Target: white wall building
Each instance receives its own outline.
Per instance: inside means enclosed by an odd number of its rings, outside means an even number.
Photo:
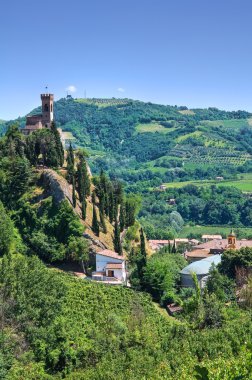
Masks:
[[[107,283],[116,284],[123,284],[126,280],[126,271],[125,258],[119,255],[115,252],[110,250],[104,250],[96,253],[96,271],[92,273],[92,279],[98,281],[103,281]]]

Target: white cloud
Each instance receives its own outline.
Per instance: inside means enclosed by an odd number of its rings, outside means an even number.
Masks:
[[[124,93],[125,91],[125,89],[120,87],[120,88],[117,89],[118,92]]]
[[[69,85],[66,89],[66,91],[68,91],[72,93],[76,92],[77,90],[77,88],[73,85]]]

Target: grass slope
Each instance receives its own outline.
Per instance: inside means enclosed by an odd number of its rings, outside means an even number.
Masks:
[[[167,183],[165,184],[167,188],[180,188],[184,187],[188,185],[203,186],[209,186],[213,185],[220,186],[232,186],[237,188],[242,191],[247,192],[252,192],[252,173],[245,173],[241,175],[236,179],[232,180],[224,180],[220,181],[216,180],[200,180],[180,182],[175,182]]]

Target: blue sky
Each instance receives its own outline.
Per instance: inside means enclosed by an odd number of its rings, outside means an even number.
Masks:
[[[46,84],[57,99],[66,95],[66,88],[73,86],[73,97],[83,97],[86,89],[87,97],[125,97],[158,103],[194,107],[216,106],[227,110],[244,109],[252,111],[252,2],[248,0],[119,0],[10,0],[1,2],[0,41],[0,119],[8,119],[22,116],[41,103],[39,96]]]

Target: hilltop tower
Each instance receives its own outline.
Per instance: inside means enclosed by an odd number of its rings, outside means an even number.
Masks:
[[[233,230],[233,228],[228,236],[228,248],[232,249],[236,249],[236,236]]]
[[[53,112],[53,106],[54,96],[55,95],[51,94],[46,93],[48,94],[41,94],[42,106],[42,113],[40,114],[32,115],[28,115],[26,118],[26,124],[25,128],[21,129],[21,130],[24,135],[28,135],[33,132],[44,128],[51,128],[51,125],[54,119]]]
[[[48,128],[50,128],[52,122],[54,118],[53,113],[53,107],[54,95],[52,94],[41,94],[42,106],[42,125]]]

